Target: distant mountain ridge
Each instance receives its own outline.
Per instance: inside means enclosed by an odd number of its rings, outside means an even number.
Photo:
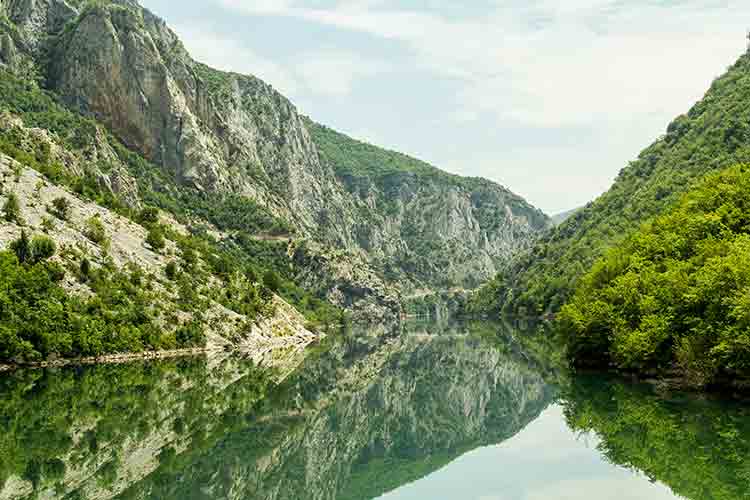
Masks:
[[[557,226],[563,223],[577,212],[584,207],[579,207],[573,209],[562,212],[556,214],[551,216],[550,219],[554,226]]]

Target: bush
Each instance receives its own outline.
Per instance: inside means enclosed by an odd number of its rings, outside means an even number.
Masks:
[[[52,206],[49,211],[58,218],[62,220],[67,221],[69,218],[71,210],[71,204],[66,198],[62,197],[58,197],[52,201]]]
[[[3,215],[6,221],[10,222],[14,222],[18,224],[22,224],[21,211],[19,200],[15,193],[10,193],[3,207]]]
[[[266,271],[263,276],[263,282],[264,286],[274,293],[278,292],[281,286],[281,282],[280,278],[276,272],[272,270]]]
[[[137,219],[140,223],[146,225],[150,225],[155,224],[159,222],[159,210],[154,207],[144,207],[139,213]]]
[[[53,256],[56,251],[56,244],[52,239],[46,236],[35,236],[31,241],[30,248],[30,252],[32,260],[35,263],[45,260]]]
[[[176,263],[173,261],[171,261],[166,265],[165,270],[165,275],[166,275],[168,279],[173,281],[177,278],[178,270]]]
[[[99,216],[95,215],[87,220],[84,233],[88,239],[97,244],[104,246],[108,240],[106,230]]]
[[[91,272],[91,263],[87,258],[83,258],[81,262],[79,268],[81,280],[83,283],[89,279]]]
[[[145,242],[147,244],[154,250],[158,252],[164,249],[166,245],[163,229],[159,226],[155,224],[148,232]]]
[[[22,230],[20,238],[14,241],[10,244],[10,248],[13,252],[20,263],[25,263],[31,261],[32,257],[31,244],[26,231]]]

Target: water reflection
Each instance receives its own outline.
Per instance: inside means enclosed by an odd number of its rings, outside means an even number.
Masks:
[[[644,474],[652,480],[666,483],[677,495],[696,500],[724,500],[750,498],[750,412],[745,403],[716,400],[681,394],[656,394],[651,387],[637,386],[602,377],[586,376],[576,378],[566,395],[564,409],[566,421],[572,429],[585,433],[593,433],[601,440],[597,449],[610,462]]]
[[[502,499],[527,498],[535,477],[567,477],[566,458],[553,463],[542,459],[554,451],[561,453],[572,431],[588,433],[600,449],[591,453],[626,467],[640,469],[691,499],[745,497],[747,420],[740,406],[719,410],[716,403],[667,401],[623,384],[566,378],[555,342],[549,336],[524,334],[514,327],[483,322],[457,323],[413,323],[396,332],[384,327],[333,337],[308,352],[271,352],[267,359],[249,360],[230,356],[101,367],[20,372],[0,377],[0,499],[53,498],[81,499],[370,499],[388,492],[395,498],[438,498],[478,498],[486,493],[477,486],[492,479],[505,481]],[[604,464],[647,488],[649,482],[631,475],[624,467]],[[439,486],[446,476],[459,490]]]

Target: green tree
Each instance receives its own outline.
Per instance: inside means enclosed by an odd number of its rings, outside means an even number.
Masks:
[[[176,263],[173,261],[171,261],[166,265],[165,270],[165,275],[166,275],[168,279],[173,281],[177,278],[178,270]]]
[[[88,280],[91,274],[91,262],[86,258],[82,258],[79,268],[81,279],[84,282]]]
[[[66,198],[62,197],[57,197],[52,202],[52,206],[50,212],[54,215],[61,220],[67,221],[69,219],[71,210],[71,204]]]
[[[264,273],[263,278],[263,283],[266,288],[275,293],[278,292],[281,286],[281,280],[279,276],[274,270],[269,270]]]
[[[10,246],[11,250],[13,251],[17,258],[20,263],[26,263],[32,259],[32,253],[31,244],[27,234],[25,230],[22,230],[21,233],[20,238],[12,242]]]
[[[634,234],[605,254],[581,280],[573,299],[560,311],[559,324],[568,341],[570,355],[577,364],[614,365],[621,370],[664,373],[665,368],[676,368],[686,381],[699,386],[725,380],[739,383],[750,378],[750,165],[741,165],[707,176],[695,186],[667,213],[646,223]]]
[[[85,235],[93,242],[100,245],[105,246],[108,240],[106,229],[98,214],[88,219],[85,226]]]
[[[138,216],[138,220],[140,223],[148,226],[159,222],[159,211],[157,208],[148,206],[150,207],[145,207],[139,212]]]

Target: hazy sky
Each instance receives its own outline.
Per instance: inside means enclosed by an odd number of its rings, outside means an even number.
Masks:
[[[606,190],[621,168],[664,131],[671,118],[686,111],[745,49],[750,21],[750,3],[746,0],[479,0],[464,1],[412,0],[142,0],[144,5],[160,15],[176,30],[196,59],[218,68],[257,75],[291,98],[303,113],[322,123],[374,144],[402,151],[459,174],[486,177],[502,183],[550,214],[584,204]]]

